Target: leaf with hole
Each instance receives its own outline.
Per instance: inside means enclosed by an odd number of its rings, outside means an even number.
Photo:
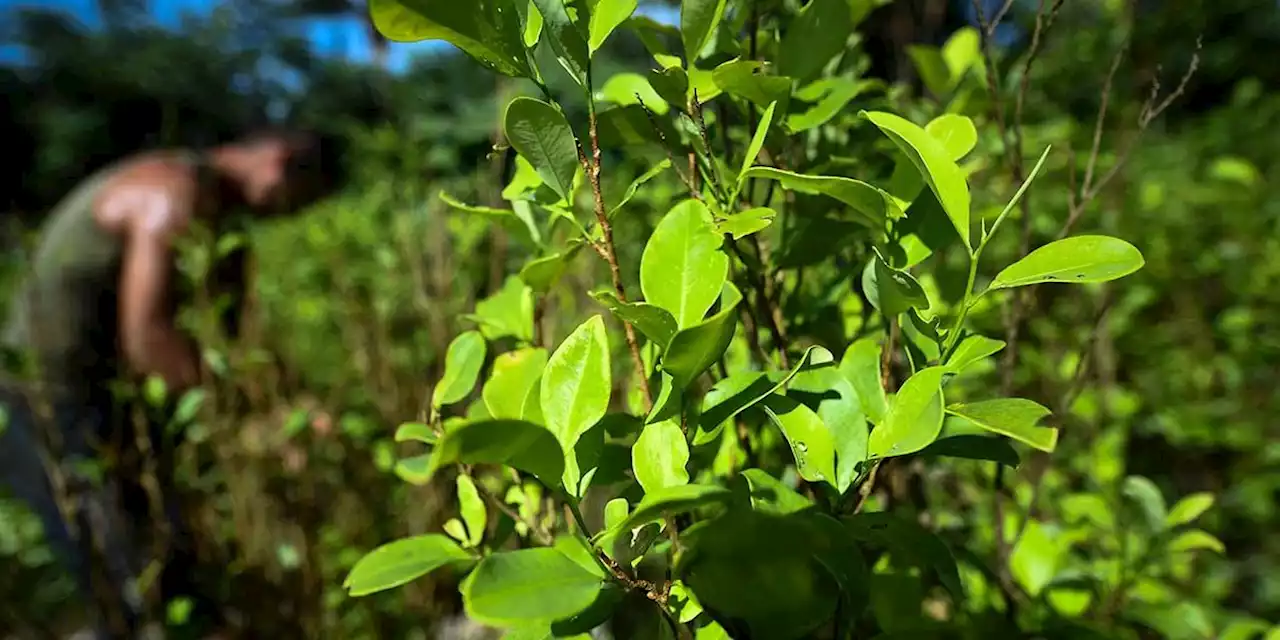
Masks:
[[[1093,235],[1083,235],[1062,239],[1036,249],[1020,260],[1002,270],[990,285],[990,291],[1048,282],[1077,283],[1096,283],[1112,281],[1134,273],[1143,267],[1145,262],[1141,252],[1129,243],[1113,237]]]
[[[459,586],[467,616],[477,621],[501,627],[529,621],[549,621],[563,619],[581,612],[593,603],[605,582],[600,576],[586,569],[555,548],[533,548],[499,552],[486,556]]]
[[[382,545],[364,556],[353,566],[343,585],[352,596],[362,596],[386,590],[406,584],[433,571],[450,565],[463,566],[474,562],[475,558],[447,537],[438,533],[401,539]]]
[[[862,114],[880,129],[917,168],[941,204],[967,248],[972,249],[970,238],[970,196],[964,175],[943,144],[917,125],[899,116],[883,112],[863,112]]]
[[[636,479],[648,494],[670,487],[688,484],[689,476],[686,466],[689,461],[690,454],[687,441],[677,422],[670,420],[665,420],[646,425],[632,449],[632,468]]]
[[[475,386],[486,355],[486,342],[479,331],[468,331],[456,337],[450,344],[446,353],[444,375],[433,391],[432,404],[437,408],[458,402],[468,395]]]
[[[947,413],[966,419],[982,429],[1011,438],[1045,452],[1052,452],[1056,447],[1058,436],[1058,430],[1054,428],[1037,426],[1041,420],[1051,414],[1050,410],[1032,401],[1019,398],[1006,398],[965,404],[956,404],[947,408]]]
[[[889,194],[869,184],[846,177],[805,175],[763,166],[753,166],[744,173],[744,178],[757,178],[775,180],[784,188],[796,192],[814,195],[824,195],[842,202],[854,210],[859,222],[875,229],[882,229],[887,222],[903,217],[903,213]]]
[[[883,422],[872,431],[869,439],[868,452],[871,457],[878,458],[907,455],[923,449],[933,443],[941,432],[943,421],[943,396],[940,384],[947,369],[941,367],[929,367],[914,374],[904,383],[889,406]]]
[[[674,206],[659,222],[643,251],[640,268],[641,286],[646,301],[670,312],[682,329],[699,324],[720,295],[728,273],[729,258],[721,249],[724,239],[716,230],[711,213],[703,203],[691,199]]]
[[[568,200],[573,189],[573,181],[579,167],[576,139],[569,124],[559,109],[548,103],[528,97],[517,97],[508,104],[503,120],[504,133],[511,146],[533,166],[543,181],[563,199]]]

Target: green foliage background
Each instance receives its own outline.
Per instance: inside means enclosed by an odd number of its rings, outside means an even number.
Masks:
[[[1008,499],[994,500],[992,464],[947,458],[901,465],[868,504],[914,516],[953,548],[970,598],[971,634],[1002,629],[1005,607],[994,579],[975,568],[1005,556],[1010,579],[1029,597],[1017,624],[1054,637],[1260,638],[1280,620],[1280,451],[1275,384],[1280,367],[1280,167],[1274,159],[1280,103],[1275,67],[1258,61],[1280,38],[1280,8],[1267,1],[1191,2],[1175,11],[1162,3],[1065,0],[1026,81],[1024,175],[1048,144],[1055,148],[1029,192],[1030,226],[1013,217],[985,254],[984,278],[1021,256],[1023,236],[1037,247],[1054,239],[1073,209],[1065,194],[1080,186],[1113,53],[1127,40],[1109,95],[1096,171],[1105,174],[1127,148],[1127,162],[1074,222],[1073,234],[1110,234],[1140,247],[1146,266],[1118,283],[1095,287],[1040,287],[1027,312],[1015,362],[993,357],[963,381],[962,394],[980,400],[996,388],[1049,406],[1062,436],[1051,456],[1020,447],[1022,465],[1000,476]],[[297,16],[346,11],[364,16],[364,7],[297,3],[229,3],[212,17],[168,32],[123,17],[94,32],[79,31],[51,12],[14,14],[9,31],[33,52],[34,67],[3,69],[5,150],[22,170],[0,176],[0,197],[9,207],[5,283],[21,272],[22,248],[44,211],[77,179],[121,154],[152,145],[209,145],[273,111],[345,134],[352,143],[350,184],[301,218],[254,229],[256,300],[244,335],[232,341],[206,336],[224,373],[186,428],[183,484],[210,563],[224,568],[208,582],[256,633],[314,637],[421,637],[460,608],[455,572],[441,571],[392,591],[351,599],[342,583],[362,555],[394,539],[449,530],[461,490],[450,473],[423,487],[401,480],[396,461],[422,452],[416,442],[396,442],[396,426],[425,416],[453,338],[477,326],[470,315],[537,254],[514,217],[458,209],[440,195],[482,207],[507,208],[501,191],[520,175],[500,129],[504,105],[516,95],[540,95],[531,84],[497,76],[461,54],[426,55],[404,73],[313,56],[286,27]],[[840,69],[857,78],[884,82],[854,97],[820,135],[807,138],[817,174],[890,177],[892,145],[857,115],[860,109],[890,111],[922,125],[948,109],[974,117],[978,134],[970,180],[975,216],[993,220],[1016,190],[979,58],[952,58],[966,73],[953,82],[922,45],[941,47],[963,26],[967,2],[900,0],[868,9]],[[779,282],[793,359],[810,343],[829,347],[837,357],[872,315],[860,281],[868,255],[832,243],[833,228],[784,215],[762,241],[784,273]],[[0,502],[0,630],[46,628],[66,619],[67,588],[33,526],[11,503]],[[583,249],[536,310],[538,338],[551,350],[603,306],[585,293],[608,281],[608,266]],[[625,287],[638,294],[642,253],[660,218],[687,193],[670,169],[644,184],[614,224]],[[593,70],[601,101],[626,101],[633,86],[608,79],[656,66],[633,31],[621,28],[607,41]],[[1144,551],[1165,511],[1190,511],[1205,493],[1214,501],[1194,524],[1222,542],[1223,552]],[[665,155],[605,131],[603,190],[609,203]],[[1016,91],[1038,3],[1018,1],[1005,19],[1025,36],[995,56],[1008,101]],[[1152,77],[1167,95],[1190,62],[1201,35],[1200,66],[1181,97],[1137,136]],[[587,107],[547,46],[536,57],[571,123],[585,122]],[[921,281],[929,295],[955,301],[968,265],[942,251]],[[614,412],[636,407],[626,344],[610,319]],[[900,619],[893,599],[872,600],[876,621],[948,618],[950,602],[931,591]],[[761,442],[761,467],[790,483],[789,454],[777,436]],[[973,329],[1003,338],[1001,304],[985,299],[968,315]],[[1145,563],[1120,572],[1125,590],[1101,589],[1089,577],[1114,572],[1121,554]],[[509,508],[551,518],[528,487]],[[801,2],[759,0],[757,11],[789,16]],[[304,81],[284,84],[263,68],[288,67]],[[1001,550],[996,523],[1006,532],[1022,531],[1017,547]],[[873,592],[910,593],[891,573]],[[705,110],[714,133],[727,113],[712,101]],[[740,151],[750,138],[739,117],[731,141]],[[574,232],[561,224],[547,238],[560,247]],[[492,527],[523,525],[490,508]],[[199,281],[203,260],[198,251],[184,267]],[[169,602],[170,626],[182,631],[181,607]],[[724,37],[715,47],[743,47]],[[747,346],[729,354],[745,362]]]

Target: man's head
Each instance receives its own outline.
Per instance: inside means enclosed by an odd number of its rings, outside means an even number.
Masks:
[[[339,173],[340,160],[336,141],[312,132],[277,128],[261,130],[242,137],[221,148],[229,161],[235,165],[235,172],[244,189],[244,195],[247,203],[262,214],[273,215],[292,213],[332,192],[339,184],[341,177]]]

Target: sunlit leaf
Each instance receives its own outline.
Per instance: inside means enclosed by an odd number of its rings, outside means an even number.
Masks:
[[[381,546],[362,557],[352,568],[344,582],[344,586],[352,596],[362,596],[382,591],[406,584],[435,570],[450,565],[464,565],[474,562],[475,558],[447,537],[437,534],[431,534],[401,539]]]
[[[931,367],[922,370],[913,375],[903,384],[890,405],[883,421],[871,432],[868,449],[870,457],[885,457],[906,455],[921,450],[933,443],[941,431],[943,422],[943,400],[940,382],[947,370],[942,367]]]
[[[765,399],[763,405],[766,414],[770,420],[783,434],[790,445],[796,464],[797,473],[803,478],[811,482],[824,481],[834,486],[838,480],[835,471],[835,443],[830,431],[815,412],[789,397],[775,394]]]
[[[468,395],[475,386],[486,356],[486,343],[479,331],[468,331],[456,337],[450,344],[447,350],[443,377],[433,390],[432,404],[436,407],[441,407],[458,402]]]
[[[713,365],[725,352],[731,342],[737,326],[737,307],[742,299],[741,293],[731,281],[725,280],[723,286],[720,303],[721,307],[717,313],[699,324],[679,330],[672,338],[661,360],[663,370],[671,375],[676,386],[681,389],[687,388],[696,378]]]
[[[641,287],[647,302],[669,311],[676,320],[679,327],[684,328],[699,324],[720,294],[728,273],[728,257],[721,249],[724,238],[716,231],[711,213],[702,202],[690,199],[675,206],[660,221],[645,247],[641,262]]]
[[[1062,239],[1036,249],[1020,260],[1002,270],[991,283],[990,290],[1009,288],[1047,282],[1080,283],[1095,283],[1111,281],[1131,274],[1142,268],[1145,262],[1141,252],[1128,242],[1108,236],[1083,235]]]
[[[947,412],[961,417],[988,431],[1009,437],[1046,452],[1052,452],[1056,447],[1058,436],[1058,429],[1038,426],[1039,422],[1051,413],[1048,409],[1032,401],[1018,398],[1007,398],[964,404],[953,405],[947,408]]]
[[[689,483],[689,475],[686,468],[690,455],[687,441],[678,424],[670,419],[646,425],[632,449],[632,466],[636,479],[648,494],[669,487],[683,485]]]
[[[723,16],[726,5],[726,0],[682,0],[681,5],[681,37],[685,52],[686,59],[690,66],[700,55],[707,43],[715,32],[716,28]]]
[[[597,314],[585,322],[566,338],[551,356],[541,382],[541,408],[549,430],[555,434],[565,452],[572,451],[580,436],[597,423],[607,412],[611,390],[611,372],[609,344],[602,317]]]
[[[417,42],[427,40],[443,40],[449,42],[488,68],[508,76],[527,77],[532,75],[523,45],[523,34],[518,11],[514,3],[522,0],[478,0],[466,3],[435,2],[431,0],[369,0],[368,9],[373,24],[380,34],[393,42]]]
[[[637,7],[638,0],[597,0],[591,8],[589,27],[589,53],[593,56],[613,31],[631,16]]]
[[[460,590],[467,615],[475,620],[497,626],[509,626],[524,621],[561,619],[574,615],[590,606],[603,586],[602,578],[587,570],[558,550],[550,548],[533,548],[494,553],[485,557],[461,585]]]
[[[903,213],[890,195],[876,187],[860,181],[845,177],[804,175],[764,166],[754,166],[745,172],[744,177],[776,180],[783,188],[802,193],[828,196],[848,205],[857,215],[858,221],[876,229],[882,229],[887,221],[901,218]]]
[[[492,374],[482,389],[482,397],[491,417],[501,419],[520,419],[524,417],[524,408],[529,395],[539,393],[537,384],[548,361],[547,350],[540,348],[527,348],[501,354],[494,359]]]

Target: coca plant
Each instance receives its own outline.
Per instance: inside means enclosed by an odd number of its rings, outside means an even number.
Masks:
[[[971,119],[951,112],[921,124],[885,110],[884,84],[865,79],[855,28],[875,2],[812,0],[798,12],[752,0],[685,0],[677,29],[635,14],[637,0],[369,0],[376,28],[393,41],[447,40],[493,72],[530,81],[542,96],[513,98],[505,107],[502,133],[519,157],[501,209],[469,205],[442,194],[457,209],[488,215],[520,236],[534,256],[469,318],[477,327],[453,339],[426,419],[401,426],[396,440],[425,442],[428,453],[400,461],[397,471],[408,483],[425,484],[446,468],[455,469],[460,515],[437,533],[393,541],[367,554],[350,572],[346,585],[352,595],[372,594],[448,567],[464,575],[459,589],[468,616],[518,637],[573,637],[610,622],[617,637],[847,638],[908,631],[942,634],[967,616],[958,553],[917,520],[878,509],[872,495],[881,465],[909,456],[944,465],[948,456],[1016,464],[1020,449],[1055,450],[1057,430],[1042,423],[1051,412],[1030,398],[958,396],[953,383],[1006,345],[966,329],[969,310],[1012,289],[1044,283],[1077,284],[1114,281],[1143,267],[1140,250],[1116,237],[1078,235],[1049,243],[987,277],[982,256],[1050,155],[1048,149],[998,216],[975,215],[968,182],[978,133]],[[589,293],[599,309],[556,345],[544,345],[535,321],[572,263],[600,258],[609,277]],[[592,73],[593,56],[621,30],[633,31],[652,55],[652,70],[599,80]],[[683,195],[658,218],[649,238],[615,238],[613,222],[647,215],[644,191],[677,185]],[[650,165],[622,193],[611,193],[602,145]],[[932,271],[944,269],[946,259],[965,263],[955,296],[941,295]],[[564,72],[573,82],[565,104],[586,104],[583,118],[559,102],[546,79]],[[642,246],[636,291],[636,266],[619,257],[619,246]],[[606,502],[597,518],[583,507],[589,491]],[[471,397],[465,417],[445,415]],[[501,466],[501,474],[478,474],[476,465]]]

